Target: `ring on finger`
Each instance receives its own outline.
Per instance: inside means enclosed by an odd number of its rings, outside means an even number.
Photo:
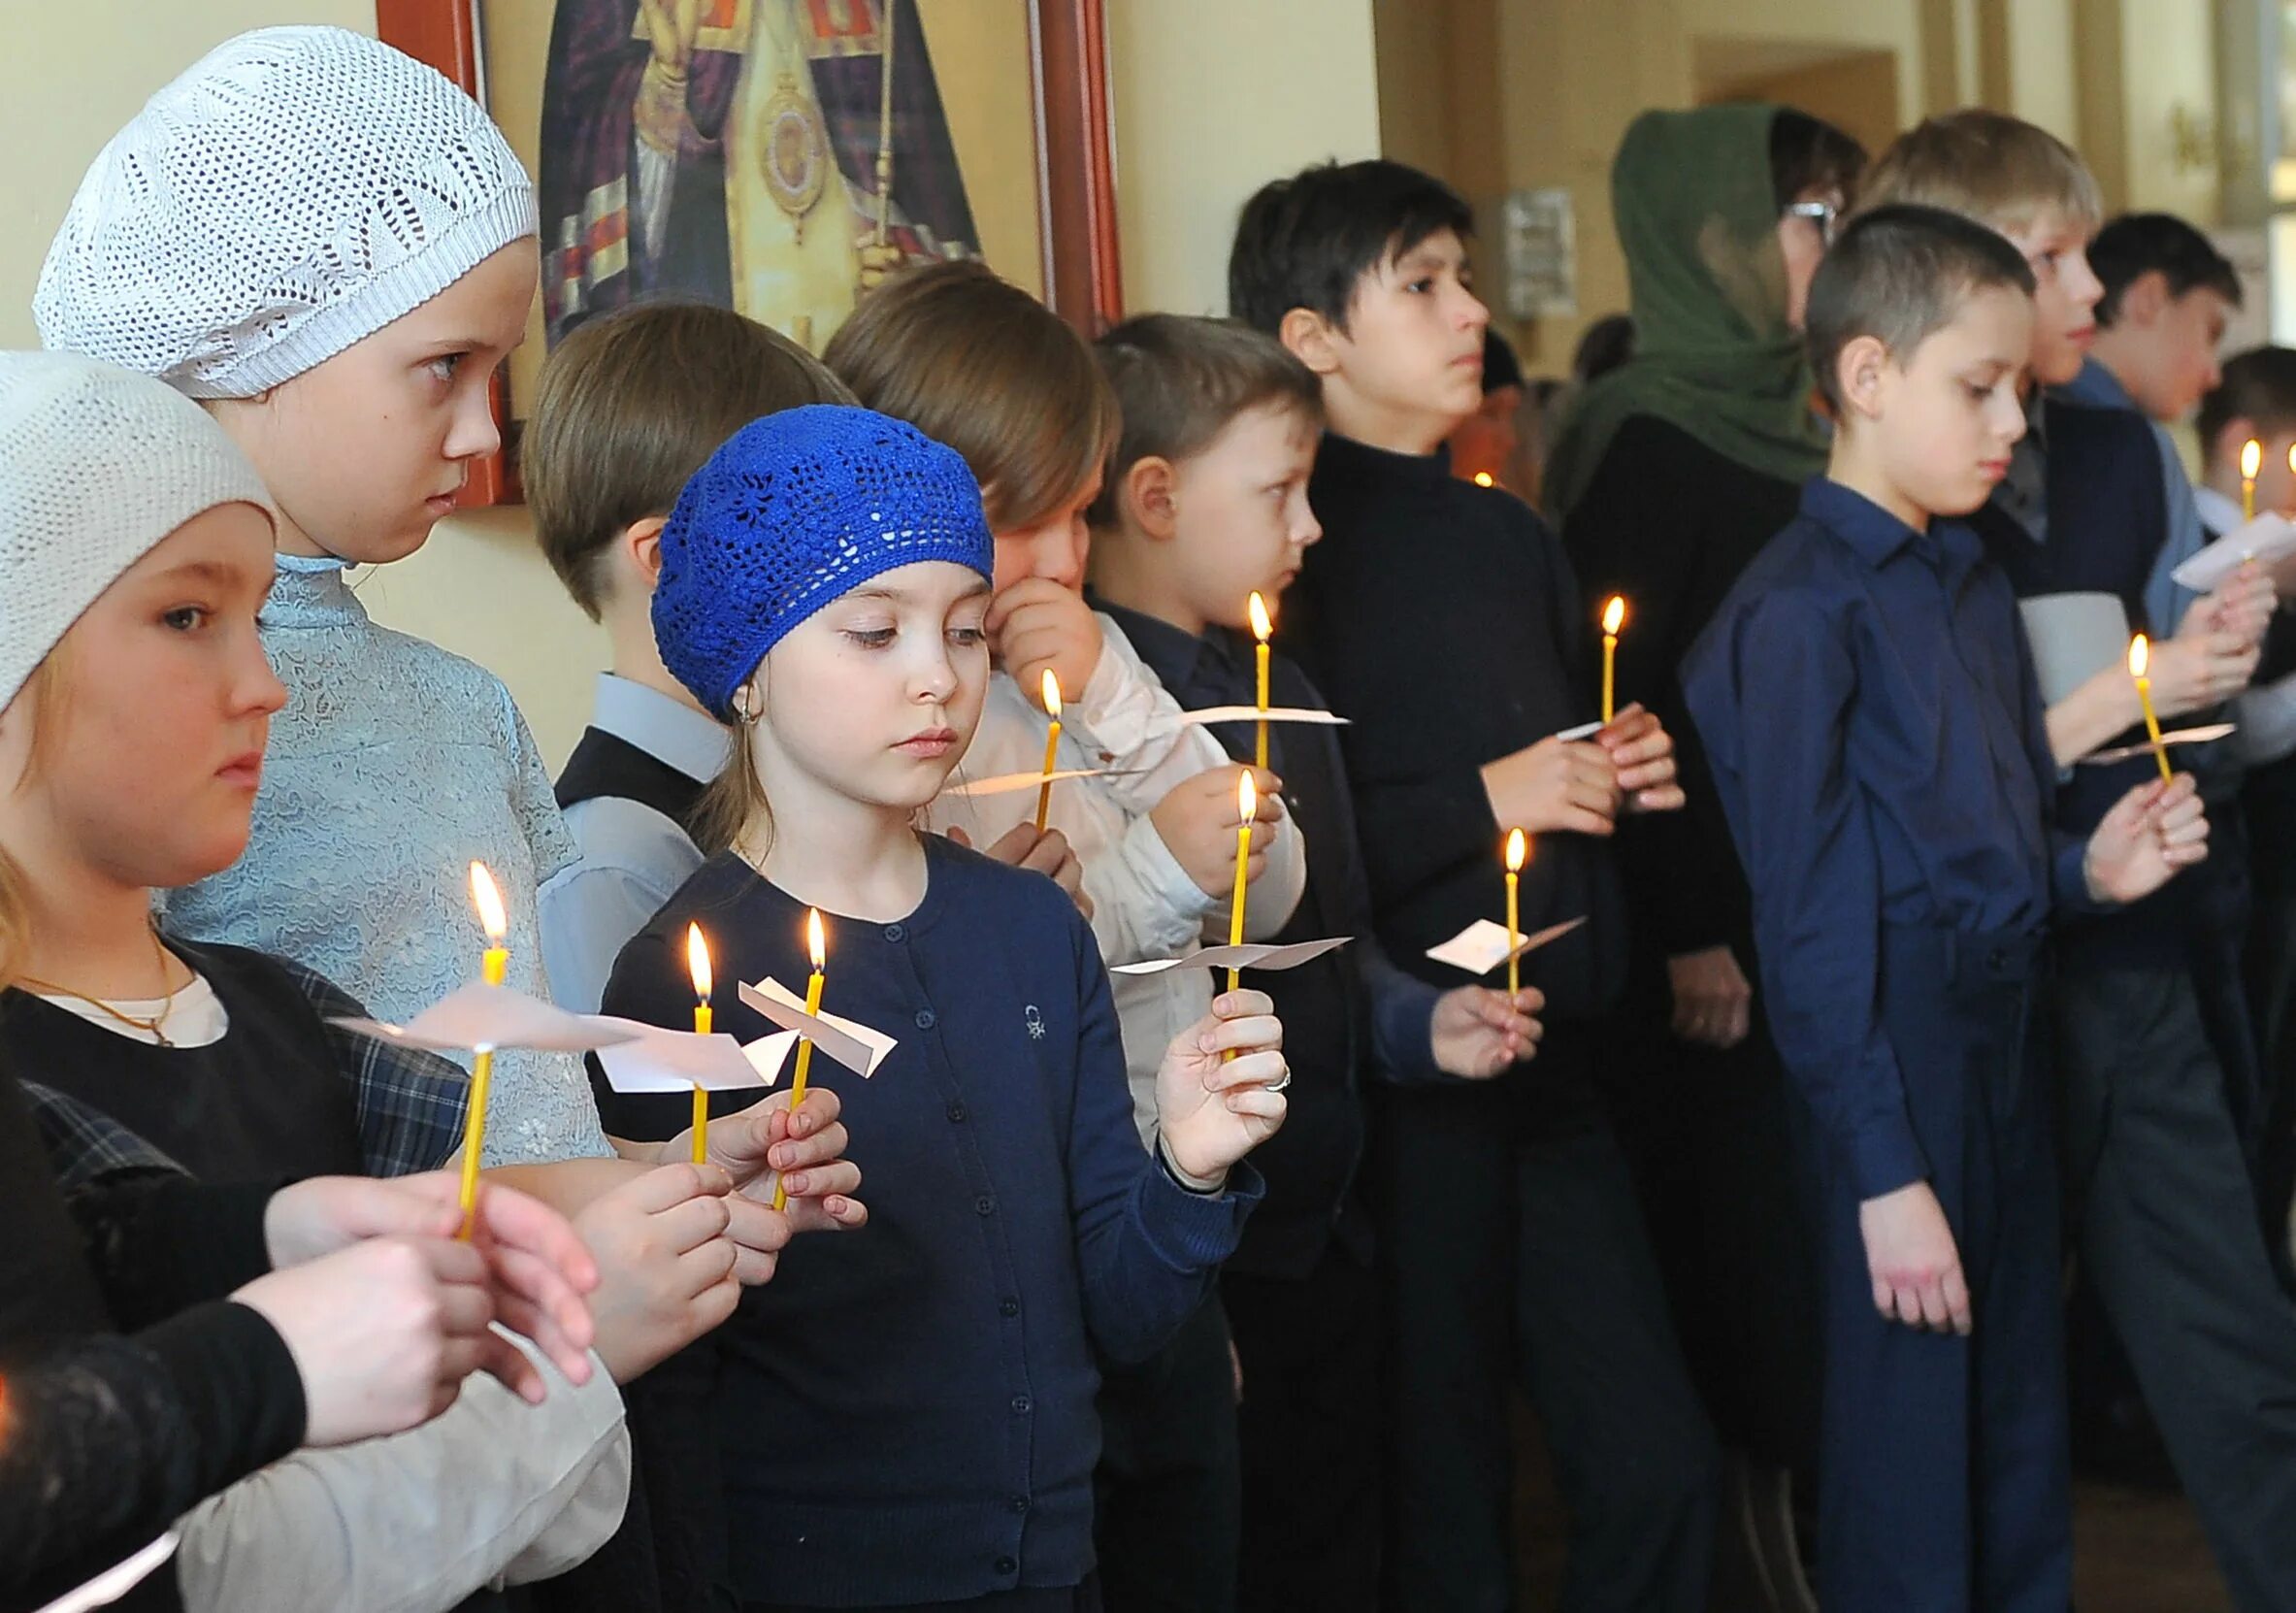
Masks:
[[[1266,1090],[1273,1092],[1283,1092],[1291,1085],[1293,1077],[1293,1072],[1287,1062],[1284,1067],[1283,1071],[1279,1079],[1269,1085]]]

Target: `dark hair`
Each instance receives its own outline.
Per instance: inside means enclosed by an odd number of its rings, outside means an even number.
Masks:
[[[1868,153],[1853,138],[1829,123],[1793,108],[1780,108],[1770,124],[1768,143],[1769,162],[1775,205],[1782,211],[1810,189],[1837,190],[1847,201],[1854,196],[1855,184],[1868,160]]]
[[[1263,186],[1245,205],[1239,217],[1229,262],[1230,313],[1254,327],[1273,335],[1291,309],[1308,308],[1343,331],[1360,281],[1366,273],[1395,260],[1444,229],[1467,239],[1473,232],[1472,209],[1444,182],[1416,169],[1384,158],[1343,164],[1325,163]]]
[[[2243,304],[2243,288],[2236,269],[2198,229],[2170,214],[2123,214],[2106,224],[2087,247],[2088,262],[2105,289],[2095,311],[2099,324],[2109,326],[2117,319],[2121,296],[2132,283],[2147,273],[2157,272],[2164,276],[2171,298],[2181,298],[2197,288],[2214,291],[2235,309]]]
[[[1574,350],[1571,369],[1573,380],[1583,385],[1624,364],[1632,357],[1635,340],[1635,326],[1630,313],[1614,313],[1597,319],[1584,330]]]
[[[1114,444],[1119,423],[1115,402],[1085,339],[1034,298],[975,260],[948,260],[902,272],[866,295],[828,344],[823,358],[868,407],[906,421],[964,456],[980,484],[992,528],[1001,533],[1033,525],[1080,492]]]
[[[1204,450],[1234,418],[1263,404],[1289,408],[1312,422],[1322,418],[1321,385],[1315,374],[1272,337],[1233,320],[1154,313],[1124,320],[1100,339],[1095,349],[1118,402],[1123,423],[1117,446],[1107,464],[1105,481],[1088,516],[1095,528],[1113,528],[1120,514],[1118,485],[1132,466],[1150,456],[1177,462]]]
[[[852,404],[851,392],[793,341],[730,310],[699,303],[664,302],[632,307],[584,322],[569,333],[543,365],[535,408],[522,438],[521,476],[541,549],[576,603],[595,620],[601,612],[599,560],[618,534],[640,519],[668,515],[686,480],[738,430],[761,416],[810,404]]]
[[[2036,284],[2032,269],[2003,235],[1963,215],[1927,207],[1892,206],[1860,214],[1827,251],[1811,283],[1805,327],[1809,355],[1820,395],[1838,419],[1843,413],[1837,371],[1840,354],[1853,339],[1878,338],[1900,367],[1907,364],[1922,342],[1952,320],[1968,298],[1982,290],[2011,286],[2030,297]]]
[[[2204,455],[2213,453],[2215,441],[2227,424],[2238,419],[2251,420],[2259,437],[2296,433],[2296,348],[2269,346],[2245,351],[2222,363],[2220,382],[2199,403],[2195,425]]]

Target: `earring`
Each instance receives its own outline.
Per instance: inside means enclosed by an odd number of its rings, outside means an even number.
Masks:
[[[744,724],[754,723],[756,717],[752,709],[752,692],[749,685],[745,684],[735,691],[732,701],[732,708],[738,719]]]

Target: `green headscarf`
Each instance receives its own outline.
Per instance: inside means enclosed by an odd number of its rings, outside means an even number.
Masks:
[[[1785,265],[1774,229],[1779,215],[1770,170],[1769,130],[1778,109],[1764,104],[1736,104],[1684,112],[1646,111],[1627,130],[1613,166],[1612,184],[1616,227],[1628,267],[1635,347],[1630,361],[1598,379],[1568,407],[1546,471],[1546,503],[1558,523],[1566,521],[1621,425],[1634,415],[1655,415],[1740,465],[1797,483],[1823,468],[1826,441],[1810,409],[1812,381],[1800,338],[1787,326]]]

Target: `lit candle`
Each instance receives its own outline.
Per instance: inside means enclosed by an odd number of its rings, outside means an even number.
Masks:
[[[1243,945],[1247,896],[1247,866],[1250,853],[1252,830],[1257,815],[1257,793],[1252,773],[1248,770],[1240,773],[1238,792],[1239,827],[1230,932],[1230,945]],[[1232,967],[1228,971],[1227,990],[1234,992],[1240,984],[1240,971]]]
[[[491,1045],[476,1047],[466,1120],[459,1201],[463,1217],[459,1236],[468,1241],[474,1234],[478,1168],[483,1145],[493,1052]],[[496,882],[482,863],[474,860],[469,867],[470,888],[488,944],[482,956],[482,978],[487,985],[500,986],[505,982],[508,953],[503,943],[508,928],[507,912]]]
[[[2255,511],[2254,487],[2262,461],[2262,445],[2258,440],[2250,439],[2244,445],[2241,455],[2243,520],[2253,520]],[[2291,463],[2296,466],[2296,445],[2291,446]]]
[[[1257,709],[1264,714],[1270,708],[1269,678],[1271,621],[1263,594],[1255,589],[1249,596],[1248,609],[1251,626],[1256,640]],[[1256,766],[1264,770],[1268,765],[1268,724],[1264,715],[1258,722],[1256,743]]]
[[[823,924],[818,909],[808,909],[807,941],[812,968],[804,1004],[806,1014],[817,1015],[820,1009],[824,983],[826,945]],[[790,1111],[793,1118],[805,1094],[813,1044],[809,1037],[801,1037],[796,1056],[796,1064],[791,1092]],[[772,1207],[777,1210],[785,1209],[787,1199],[786,1187],[777,1182]]]
[[[696,996],[693,1024],[696,1036],[711,1035],[713,1018],[711,1004],[713,977],[711,958],[706,942],[697,923],[690,923],[687,946],[690,974]],[[709,1116],[707,1090],[698,1081],[694,1085],[692,1123],[692,1158],[696,1165],[705,1164],[707,1157],[706,1130]]]
[[[1518,828],[1509,831],[1505,843],[1505,897],[1508,951],[1507,962],[1508,992],[1511,1004],[1520,990],[1518,949],[1520,944],[1519,877],[1526,857],[1527,841],[1524,831]]]
[[[1617,637],[1625,615],[1625,603],[1623,597],[1614,595],[1607,603],[1602,616],[1603,642],[1603,657],[1601,711],[1603,723],[1607,724],[1614,719],[1615,677],[1615,656]]]
[[[2166,755],[2162,735],[2150,698],[2148,673],[2149,654],[2148,642],[2145,635],[2139,634],[2133,639],[2128,655],[2128,666],[2140,699],[2144,719],[2163,781],[2169,781],[2174,774]]]
[[[1042,835],[1047,825],[1052,775],[1056,770],[1058,745],[1062,729],[1061,718],[1063,707],[1061,687],[1054,672],[1048,667],[1041,675],[1041,701],[1050,720],[1034,824],[1036,831]]]

